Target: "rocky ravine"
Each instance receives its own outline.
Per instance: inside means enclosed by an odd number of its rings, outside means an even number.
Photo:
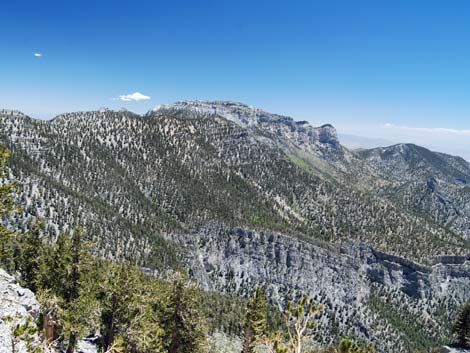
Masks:
[[[193,275],[206,289],[246,295],[255,284],[264,284],[275,304],[280,304],[288,294],[309,293],[326,306],[319,322],[318,340],[328,343],[340,336],[352,336],[372,341],[381,352],[402,352],[410,350],[411,335],[420,334],[423,339],[438,345],[449,340],[448,323],[451,318],[445,316],[456,306],[470,299],[470,261],[464,257],[448,257],[436,259],[433,266],[423,266],[401,258],[376,251],[369,246],[351,245],[328,249],[279,234],[258,232],[237,228],[229,229],[222,226],[212,226],[202,229],[194,235],[180,238],[182,245],[187,249],[189,265]],[[398,328],[394,319],[399,318],[403,325]]]

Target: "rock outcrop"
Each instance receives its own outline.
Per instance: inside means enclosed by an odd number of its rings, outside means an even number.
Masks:
[[[39,344],[39,338],[37,334],[32,334],[27,337],[13,333],[16,327],[29,323],[34,326],[39,313],[39,305],[33,292],[18,285],[13,277],[5,272],[4,270],[0,269],[0,353],[27,353],[27,347],[28,341],[34,344]]]
[[[40,311],[40,306],[33,292],[19,285],[14,278],[2,269],[0,269],[0,353],[30,353],[34,349],[40,347],[40,351],[46,353],[51,353],[55,351],[49,349],[42,341],[36,324]],[[97,353],[98,351],[96,344],[86,338],[78,342],[76,350],[77,353]],[[56,342],[59,346],[56,347],[56,351],[62,351],[60,347],[63,342]]]
[[[258,108],[235,102],[223,101],[183,101],[172,104],[165,104],[156,106],[148,115],[157,115],[166,116],[171,115],[186,118],[221,117],[235,123],[240,126],[256,133],[263,132],[265,137],[273,140],[273,142],[290,143],[307,151],[312,152],[320,157],[327,159],[331,157],[331,153],[343,154],[344,152],[338,140],[336,129],[331,124],[326,124],[320,127],[314,127],[305,121],[296,121],[290,117],[277,114],[270,113]]]
[[[410,347],[406,346],[408,332],[403,332],[403,327],[394,326],[393,315],[398,315],[410,331],[416,330],[424,336],[436,338],[436,344],[447,339],[449,319],[442,311],[446,312],[470,299],[470,262],[448,263],[435,262],[434,266],[424,266],[397,256],[392,256],[375,250],[369,246],[348,244],[338,247],[325,248],[284,235],[270,232],[260,232],[239,228],[214,227],[202,229],[191,236],[182,237],[180,241],[190,255],[188,259],[192,274],[207,290],[248,295],[256,284],[265,285],[273,303],[280,305],[288,295],[307,293],[326,306],[324,312],[319,319],[319,333],[317,338],[328,344],[342,336],[358,337],[373,342],[381,352],[400,352],[409,351]]]

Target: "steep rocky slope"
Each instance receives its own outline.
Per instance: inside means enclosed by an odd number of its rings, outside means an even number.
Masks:
[[[316,127],[239,103],[225,102],[187,101],[158,107],[143,116],[124,111],[105,110],[64,114],[49,121],[34,120],[18,112],[0,110],[0,141],[13,151],[9,177],[19,179],[21,191],[19,201],[24,210],[9,222],[11,227],[24,228],[33,216],[44,218],[45,232],[54,237],[60,231],[78,225],[84,226],[103,254],[109,257],[133,257],[141,265],[159,269],[185,264],[192,275],[207,289],[246,295],[258,283],[267,284],[274,303],[280,304],[289,291],[310,293],[328,305],[320,323],[320,339],[327,342],[346,334],[376,343],[382,351],[395,352],[441,342],[447,333],[448,314],[469,297],[468,244],[465,240],[465,223],[454,222],[452,227],[435,216],[431,209],[412,207],[416,193],[393,192],[422,172],[422,156],[408,164],[421,166],[415,172],[402,167],[403,178],[393,172],[406,163],[376,157],[375,152],[356,154],[341,146],[332,125]],[[461,184],[467,170],[456,157],[452,162]],[[440,168],[439,178],[457,179]],[[469,201],[462,195],[461,206],[468,207]],[[415,317],[420,317],[426,325],[417,325]]]
[[[385,352],[402,352],[439,345],[450,337],[449,326],[452,311],[469,298],[470,278],[470,257],[448,257],[436,258],[433,266],[422,266],[402,258],[386,254],[364,245],[346,244],[336,247],[325,248],[275,232],[259,232],[238,228],[228,228],[218,225],[212,225],[188,237],[180,237],[181,246],[189,248],[191,255],[188,265],[194,277],[209,290],[247,295],[255,284],[265,285],[271,298],[279,305],[289,295],[308,292],[325,305],[325,310],[319,321],[319,333],[316,339],[329,344],[339,336],[351,336],[367,341],[372,341],[379,350]]]
[[[35,327],[35,321],[39,314],[39,304],[34,295],[30,290],[23,288],[17,284],[13,277],[6,273],[4,270],[0,269],[0,353],[28,353],[28,343],[34,345],[39,344],[39,338],[37,334],[33,332],[29,334],[17,329],[19,327],[24,327],[30,321],[30,326]]]
[[[328,124],[315,128],[305,121],[296,121],[290,117],[267,112],[261,109],[236,102],[220,101],[183,101],[172,104],[157,105],[147,116],[173,116],[186,119],[193,119],[222,117],[249,131],[259,140],[280,148],[289,156],[295,157],[299,161],[308,165],[311,170],[320,175],[335,176],[346,174],[350,177],[356,177],[354,171],[361,170],[363,178],[367,175],[368,166],[340,144],[336,130],[332,125]]]
[[[39,336],[38,321],[40,318],[40,305],[34,293],[30,290],[18,284],[15,278],[0,268],[0,353],[25,353],[36,352],[38,348],[43,353],[51,353],[61,351],[61,347],[54,347],[43,342]],[[77,353],[98,353],[97,346],[85,340],[79,340],[77,347]]]
[[[385,178],[389,183],[377,189],[377,193],[397,203],[404,205],[408,210],[429,218],[434,222],[450,229],[459,234],[463,235],[466,239],[470,239],[470,163],[461,158],[430,151],[422,147],[410,144],[400,144],[388,147],[359,151],[358,154],[369,163],[384,172]]]
[[[291,120],[274,115],[262,118],[261,125],[252,124],[245,128],[223,116],[194,113],[191,109],[185,113],[159,109],[143,117],[127,112],[102,111],[64,114],[50,121],[37,121],[21,115],[3,114],[0,119],[0,140],[13,150],[12,172],[22,183],[25,211],[17,221],[18,227],[31,215],[43,216],[51,233],[56,234],[61,229],[81,224],[92,230],[93,237],[101,244],[105,252],[114,256],[130,255],[149,265],[155,265],[156,252],[165,245],[161,235],[187,232],[213,220],[236,226],[281,230],[294,235],[327,242],[354,240],[367,242],[385,251],[421,260],[443,253],[461,254],[466,252],[466,244],[447,229],[428,220],[403,211],[392,202],[363,189],[342,171],[353,157],[349,173],[360,179],[371,177],[356,168],[361,160],[339,144],[331,127],[312,128],[308,126],[294,133],[288,126],[296,126]],[[427,247],[417,246],[425,242]]]

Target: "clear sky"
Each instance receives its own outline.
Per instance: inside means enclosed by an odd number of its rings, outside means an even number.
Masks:
[[[342,132],[403,142],[416,142],[437,149],[470,157],[470,1],[366,0],[245,1],[203,0],[130,1],[78,0],[47,1],[3,0],[0,10],[0,107],[18,109],[35,117],[48,118],[65,111],[88,110],[106,106],[112,108],[124,107],[142,113],[155,105],[185,99],[223,99],[239,101],[317,124],[332,123]]]

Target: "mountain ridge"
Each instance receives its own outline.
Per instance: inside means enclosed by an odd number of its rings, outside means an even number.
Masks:
[[[279,301],[290,286],[299,292],[308,292],[323,299],[343,317],[343,322],[328,314],[322,318],[321,327],[327,341],[336,337],[328,331],[330,324],[361,339],[377,342],[382,352],[399,352],[418,344],[393,325],[395,316],[401,316],[410,331],[440,342],[448,327],[439,332],[435,328],[446,323],[441,311],[451,312],[468,297],[469,274],[467,257],[470,247],[466,240],[467,222],[465,186],[440,177],[443,170],[431,162],[416,174],[405,163],[420,157],[388,160],[376,151],[354,153],[340,144],[332,127],[326,124],[317,128],[246,106],[230,105],[219,109],[217,114],[187,107],[163,108],[141,115],[123,111],[104,110],[63,114],[49,121],[35,120],[16,113],[0,114],[0,142],[12,150],[8,178],[20,180],[20,192],[17,199],[24,209],[8,221],[9,228],[26,229],[31,220],[38,217],[44,220],[43,233],[54,238],[62,231],[82,225],[101,255],[110,258],[132,258],[138,265],[159,273],[182,265],[205,288],[245,296],[257,284],[268,284],[271,301]],[[408,319],[419,314],[422,307],[429,311],[430,328],[421,329]],[[387,326],[399,344],[380,343]],[[434,159],[444,158],[464,171],[458,160],[436,154]],[[408,304],[397,309],[386,306],[388,301]],[[436,192],[430,192],[429,176],[435,176]],[[391,171],[402,174],[402,178],[389,176]],[[443,208],[441,198],[448,201]]]
[[[275,207],[274,213],[281,223],[286,222],[310,227],[308,219],[318,206],[309,211],[295,199],[288,201],[292,196],[287,188],[282,191],[283,195],[271,196],[272,190],[259,186],[265,182],[249,170],[242,171],[244,165],[251,165],[258,158],[258,163],[263,163],[265,156],[271,155],[274,159],[269,162],[269,174],[274,171],[274,163],[282,163],[288,169],[297,168],[296,175],[312,180],[313,184],[323,184],[332,191],[337,187],[360,191],[355,197],[371,201],[367,193],[375,193],[381,185],[393,185],[393,180],[384,179],[381,168],[364,160],[364,152],[354,153],[341,146],[332,127],[326,124],[319,128],[309,127],[299,129],[293,120],[244,105],[230,102],[223,106],[224,114],[240,115],[239,109],[249,109],[261,122],[257,125],[242,126],[219,114],[214,121],[212,112],[208,117],[205,111],[199,115],[197,106],[195,116],[191,106],[188,114],[186,102],[182,111],[178,104],[174,110],[170,105],[142,116],[128,112],[106,110],[63,114],[49,121],[15,119],[14,115],[4,115],[2,120],[3,142],[26,153],[30,147],[35,159],[38,153],[56,148],[55,143],[60,141],[61,148],[72,149],[88,160],[93,160],[94,151],[106,152],[109,158],[116,160],[119,173],[133,178],[136,170],[128,170],[141,156],[145,165],[147,157],[158,152],[153,148],[162,148],[171,154],[175,153],[173,161],[157,156],[158,163],[170,163],[184,161],[181,167],[198,169],[205,165],[196,175],[207,173],[223,174],[228,181],[223,188],[231,188],[230,175],[246,185],[247,189],[257,188]],[[228,156],[233,152],[233,164],[219,159],[221,155]],[[69,140],[64,140],[59,134],[69,131]],[[83,145],[89,143],[92,150],[85,152]],[[337,223],[338,219],[331,212],[331,222]],[[64,150],[54,152],[65,159]],[[178,135],[185,136],[186,141],[178,140]],[[241,150],[238,144],[243,141],[245,145]],[[336,225],[329,230],[335,234]],[[305,191],[312,187],[305,183]],[[354,215],[358,207],[350,209]],[[443,233],[437,229],[429,233]],[[453,242],[451,235],[445,237]],[[149,180],[153,180],[154,176],[148,175]],[[197,181],[202,186],[206,181]],[[141,189],[138,193],[150,191]],[[377,199],[378,205],[384,201]],[[63,161],[63,166],[70,162]],[[261,165],[253,166],[256,170]],[[273,179],[275,185],[279,180]],[[234,105],[235,113],[231,112]],[[58,173],[64,173],[62,168]],[[345,194],[341,198],[347,199]]]

